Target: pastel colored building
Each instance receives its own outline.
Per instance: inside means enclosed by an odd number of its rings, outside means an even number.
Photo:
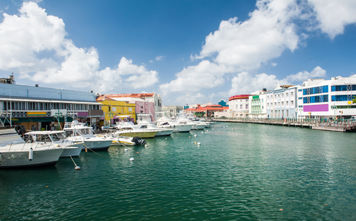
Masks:
[[[334,77],[329,80],[317,79],[310,79],[304,82],[303,85],[298,88],[298,118],[331,118],[329,117],[349,118],[352,116],[356,116],[356,105],[351,101],[356,98],[356,75],[348,77]]]
[[[282,119],[286,118],[295,119],[297,118],[297,86],[289,85],[280,85],[282,86],[277,86],[277,88],[273,90],[266,93],[266,102],[267,118],[278,119]]]
[[[249,118],[259,118],[257,119],[267,118],[266,99],[266,90],[261,90],[263,91],[258,91],[251,94],[253,95],[249,96]]]
[[[248,94],[243,94],[239,95],[231,96],[229,99],[229,103],[228,101],[230,116],[232,118],[247,118],[249,113],[249,99],[250,95]]]
[[[105,123],[106,125],[115,124],[115,122],[120,120],[121,119],[127,119],[136,122],[136,104],[134,103],[130,103],[126,101],[118,101],[107,98],[103,96],[101,96],[96,100],[102,104],[102,109],[104,113],[104,117]]]
[[[162,103],[161,99],[159,95],[155,93],[134,93],[132,94],[111,94],[101,95],[98,99],[106,100],[107,99],[135,104],[135,114],[150,114],[152,117],[152,121],[156,121],[156,113],[160,112],[162,108]]]

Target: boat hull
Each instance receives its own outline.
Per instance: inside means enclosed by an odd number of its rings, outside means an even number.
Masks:
[[[112,140],[103,140],[101,141],[84,141],[83,149],[84,148],[88,148],[92,150],[101,150],[103,151],[108,149],[112,144]]]
[[[28,167],[47,166],[56,164],[63,151],[63,149],[57,148],[50,148],[52,149],[34,150],[33,152],[33,156],[32,160],[29,160],[29,151],[27,150],[22,151],[6,152],[1,152],[1,149],[0,152],[0,168],[9,168]]]
[[[167,130],[158,130],[156,136],[156,137],[163,136],[170,136],[172,134],[173,130],[165,129]]]
[[[64,148],[62,153],[60,157],[79,157],[82,150],[82,144],[76,144],[67,148]]]
[[[156,136],[157,132],[140,132],[129,131],[125,132],[122,132],[118,134],[121,136],[137,137],[144,138],[152,138]]]
[[[175,125],[173,126],[174,132],[189,132],[192,128],[192,126],[190,125]]]

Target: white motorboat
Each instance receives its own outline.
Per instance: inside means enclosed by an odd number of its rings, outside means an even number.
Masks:
[[[77,123],[79,122],[72,122],[72,124],[66,124],[64,128],[65,133],[66,131],[67,139],[73,142],[84,142],[82,145],[82,149],[88,148],[92,150],[107,150],[110,146],[111,145],[113,140],[109,137],[104,136],[102,137],[94,135],[92,127],[85,126],[82,124]]]
[[[25,134],[25,140],[28,140],[32,142],[49,143],[47,142],[51,143],[56,144],[57,147],[59,147],[63,148],[63,153],[62,151],[61,157],[79,157],[80,154],[82,149],[83,143],[84,142],[76,142],[65,138],[65,131],[32,131]]]
[[[56,164],[64,149],[52,143],[26,143],[17,133],[14,129],[4,129],[0,131],[0,168],[30,167],[39,166],[52,165]]]
[[[140,126],[136,125],[135,125],[131,122],[117,122],[116,128],[119,131],[115,132],[115,136],[127,136],[131,137],[148,138],[152,138],[156,136],[157,132],[156,130],[145,128],[141,128]]]
[[[155,123],[152,122],[152,119],[151,114],[137,114],[137,125],[136,127],[140,129],[146,129],[153,130],[157,132],[155,136],[157,137],[162,136],[169,136],[173,133],[173,129],[169,128],[158,127]]]
[[[157,126],[160,128],[168,128],[173,129],[173,132],[188,132],[193,129],[193,124],[188,123],[187,121],[183,121],[179,119],[178,119],[175,121],[173,121],[165,117],[161,118],[157,121]]]

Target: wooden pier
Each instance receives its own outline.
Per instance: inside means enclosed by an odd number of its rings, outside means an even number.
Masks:
[[[223,119],[219,118],[220,119],[213,119],[213,121],[218,122],[246,123],[259,124],[271,125],[291,127],[297,127],[308,128],[316,130],[334,131],[339,132],[355,132],[356,130],[356,122],[354,121],[335,121],[321,122],[317,120],[306,120],[284,119],[285,120],[277,119],[226,119],[228,118]]]

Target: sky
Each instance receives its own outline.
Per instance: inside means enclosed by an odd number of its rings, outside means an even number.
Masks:
[[[94,92],[103,94],[108,93],[122,93],[155,92],[160,94],[164,105],[176,105],[214,103],[233,95],[250,93],[265,88],[270,90],[281,84],[299,84],[310,78],[322,78],[327,79],[334,76],[350,76],[356,74],[356,0],[350,0],[199,0],[60,0],[39,0],[33,1],[11,0],[0,0],[0,77],[5,77],[14,72],[16,84],[34,85]]]

